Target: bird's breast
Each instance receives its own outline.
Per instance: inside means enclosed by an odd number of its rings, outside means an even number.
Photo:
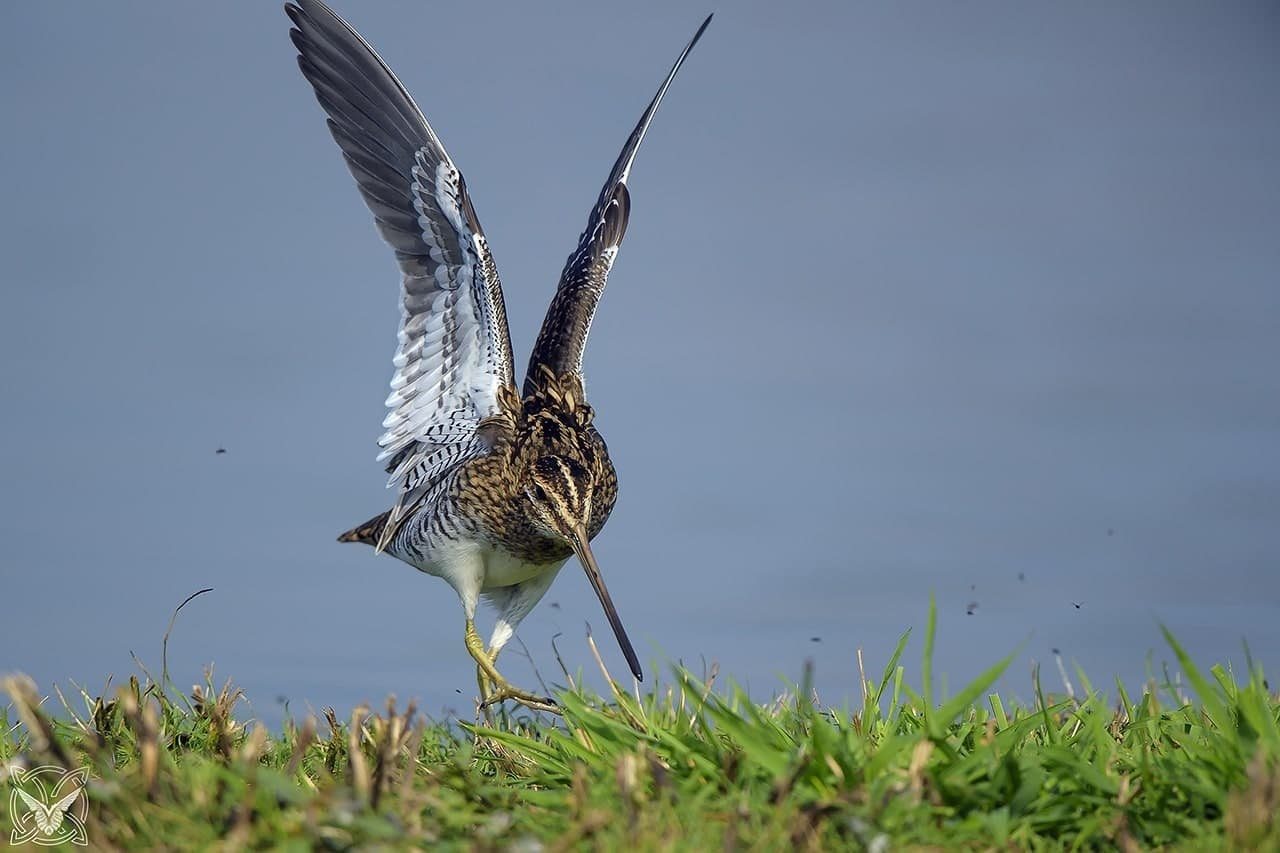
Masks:
[[[532,562],[527,558],[515,554],[503,548],[490,548],[485,550],[483,555],[485,574],[482,590],[486,591],[521,583],[563,564],[564,558],[554,559],[549,562]]]

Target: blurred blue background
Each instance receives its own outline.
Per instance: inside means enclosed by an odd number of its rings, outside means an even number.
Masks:
[[[1275,3],[813,4],[805,9],[724,3],[660,112],[632,175],[632,223],[587,349],[588,390],[621,477],[621,500],[595,551],[644,662],[712,662],[765,699],[812,657],[824,701],[857,695],[855,649],[877,673],[903,629],[916,627],[908,662],[913,682],[929,594],[939,606],[938,670],[953,688],[1019,646],[1005,690],[1029,697],[1029,667],[1058,648],[1103,685],[1171,659],[1157,628],[1166,622],[1199,660],[1243,663],[1242,640],[1273,670],[1280,662],[1280,14]],[[184,610],[170,643],[170,670],[185,687],[208,661],[246,688],[257,715],[415,696],[431,714],[470,713],[475,684],[455,596],[444,583],[333,537],[390,505],[375,455],[397,319],[397,275],[298,71],[279,4],[6,4],[0,87],[6,124],[0,211],[0,589],[0,670],[27,670],[46,688],[133,673],[132,651],[158,673],[161,638],[173,607],[196,588],[215,587]],[[554,14],[518,4],[349,3],[338,6],[406,81],[463,170],[502,271],[518,364],[522,366],[561,267],[625,135],[706,10],[682,4],[564,4]],[[616,676],[626,670],[584,576],[571,564],[520,632],[543,677],[561,681],[550,638],[571,668],[596,669],[582,636],[589,621]],[[516,646],[504,666],[517,683],[534,679]]]

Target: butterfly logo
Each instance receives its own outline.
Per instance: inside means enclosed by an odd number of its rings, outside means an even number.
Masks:
[[[67,843],[84,846],[88,844],[86,824],[88,813],[87,791],[88,767],[69,771],[49,764],[26,770],[12,768],[9,776],[13,786],[10,797],[10,812],[14,824],[10,839],[13,845],[29,843],[51,846]]]

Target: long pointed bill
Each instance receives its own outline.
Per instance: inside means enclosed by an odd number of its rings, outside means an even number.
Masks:
[[[591,583],[600,601],[631,671],[637,680],[643,681],[642,671],[635,652],[614,606],[596,561],[589,545],[587,533],[580,525],[574,532],[574,536],[571,544]]]

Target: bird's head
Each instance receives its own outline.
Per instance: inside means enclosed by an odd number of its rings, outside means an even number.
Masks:
[[[578,460],[567,456],[549,455],[538,458],[531,468],[525,486],[525,496],[532,509],[531,518],[543,534],[568,545],[580,561],[604,609],[632,672],[636,678],[642,680],[642,671],[636,655],[613,604],[590,546],[589,531],[595,495],[595,481],[589,469]]]
[[[578,460],[561,455],[549,455],[538,458],[531,468],[525,488],[525,495],[533,509],[532,516],[536,526],[547,536],[573,546],[580,530],[584,533],[589,527],[594,489],[593,479],[585,466]]]

